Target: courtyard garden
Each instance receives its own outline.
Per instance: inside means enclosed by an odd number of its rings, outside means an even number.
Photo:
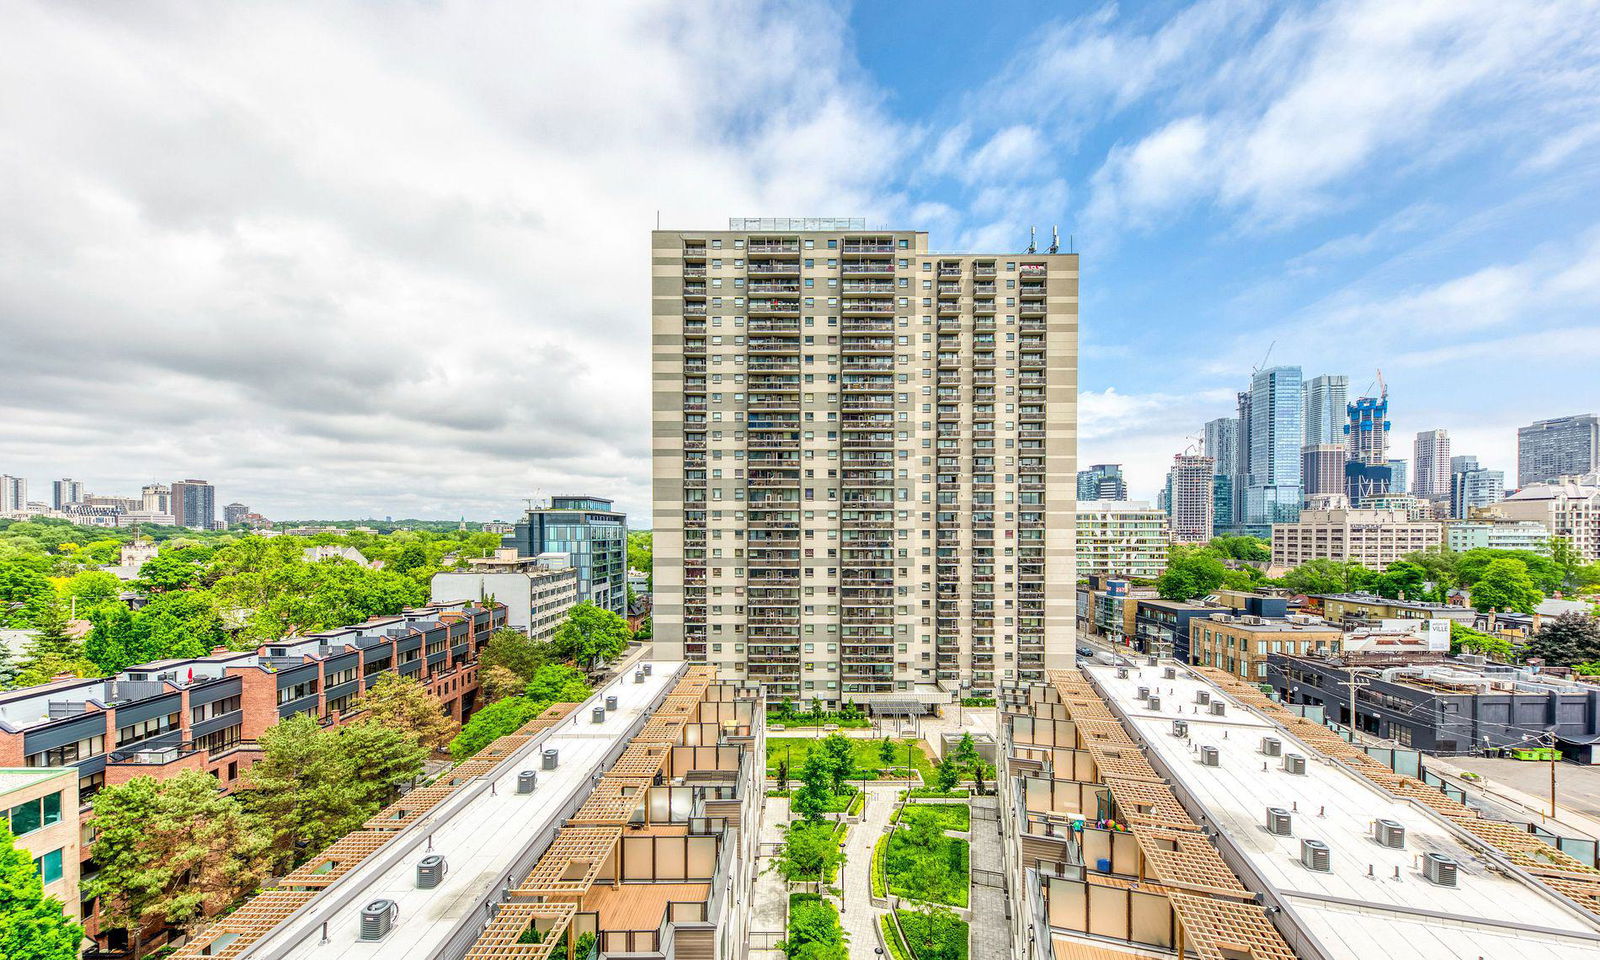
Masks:
[[[895,829],[880,839],[874,848],[871,872],[872,895],[879,897],[889,895],[926,903],[966,907],[969,901],[970,847],[967,840],[946,835],[947,830],[963,830],[970,826],[970,810],[964,805],[938,804],[907,804],[901,812]]]
[[[798,960],[849,960],[849,952],[846,944],[847,936],[840,923],[838,911],[832,903],[815,894],[797,893],[790,896],[788,924],[785,939],[778,944],[786,956]]]
[[[864,773],[867,780],[890,779],[913,779],[913,773],[922,777],[926,784],[936,781],[935,766],[921,742],[907,739],[847,738],[836,734],[823,738],[801,737],[768,737],[767,742],[767,775],[780,781],[780,789],[786,774],[789,779],[797,778],[812,751],[824,749],[823,744],[841,741],[849,745],[850,767],[848,780],[861,780]],[[844,747],[833,747],[839,751],[843,753]]]

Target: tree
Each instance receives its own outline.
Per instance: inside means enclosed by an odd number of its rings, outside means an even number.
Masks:
[[[918,960],[956,960],[966,955],[967,937],[965,926],[953,910],[929,905],[923,905],[903,915],[902,926],[908,945]]]
[[[403,732],[429,751],[444,749],[460,730],[460,724],[444,712],[441,700],[416,679],[383,672],[351,705],[351,712],[367,711],[367,719],[382,726]]]
[[[940,790],[947,792],[954,790],[959,781],[959,772],[951,757],[947,755],[938,764],[935,771]]]
[[[975,743],[970,733],[964,733],[961,739],[951,753],[954,761],[958,769],[971,770],[981,767],[981,760],[977,752]]]
[[[1454,620],[1450,621],[1451,641],[1451,655],[1467,652],[1485,655],[1501,662],[1511,663],[1515,655],[1511,642],[1502,638],[1485,634]]]
[[[850,739],[840,734],[834,733],[823,739],[813,755],[821,753],[827,762],[828,780],[833,794],[844,793],[846,782],[857,774],[854,747]]]
[[[69,598],[76,600],[78,608],[82,611],[99,604],[116,602],[122,591],[122,583],[112,574],[96,570],[82,571],[70,578],[64,586],[63,592]]]
[[[800,821],[789,824],[785,831],[785,838],[778,854],[774,859],[773,868],[788,881],[823,881],[844,857],[839,851],[831,826],[825,823]]]
[[[1264,562],[1271,560],[1271,548],[1267,541],[1251,536],[1218,536],[1211,539],[1207,545],[1221,556],[1241,561]]]
[[[651,531],[629,531],[627,538],[627,562],[629,569],[635,570],[648,574],[653,574],[653,536]]]
[[[565,620],[552,636],[552,643],[558,655],[591,670],[597,663],[614,659],[626,649],[631,637],[626,620],[617,614],[586,602],[580,602],[573,607]]]
[[[251,789],[241,798],[260,816],[270,832],[274,862],[281,867],[291,866],[298,854],[316,851],[359,826],[379,809],[398,783],[420,772],[423,751],[405,735],[366,722],[327,730],[307,714],[297,714],[270,727],[259,737],[263,755],[246,776]]]
[[[1391,599],[1419,599],[1427,574],[1423,566],[1404,560],[1400,560],[1389,564],[1385,571],[1378,579],[1378,592],[1380,596]]]
[[[143,927],[166,923],[188,929],[255,890],[268,874],[268,835],[259,822],[245,813],[237,799],[217,793],[217,779],[202,771],[190,770],[162,782],[146,776],[100,791],[94,801],[98,873],[84,884],[84,895],[101,898],[104,925],[128,929],[138,955]]]
[[[388,562],[387,567],[397,573],[408,573],[413,570],[428,565],[428,558],[425,548],[419,543],[411,543],[403,547],[397,556]]]
[[[459,762],[475,754],[499,737],[513,732],[534,718],[549,705],[520,696],[513,696],[495,702],[476,711],[451,743],[449,748],[452,758]]]
[[[485,667],[480,664],[479,686],[486,703],[492,703],[506,697],[518,695],[526,688],[526,680],[504,666],[492,665]]]
[[[1526,651],[1527,655],[1541,657],[1547,664],[1565,666],[1600,660],[1600,622],[1593,616],[1580,613],[1565,613],[1545,622],[1529,643]]]
[[[1325,558],[1318,558],[1287,571],[1279,581],[1285,588],[1300,594],[1332,594],[1345,592],[1350,589],[1351,569],[1354,565]]]
[[[0,819],[0,955],[11,960],[76,960],[83,933],[81,926],[67,917],[59,900],[44,895],[42,879],[30,853],[15,846],[8,824]]]
[[[791,808],[806,820],[817,821],[822,819],[822,815],[831,798],[829,788],[834,764],[821,749],[813,749],[807,755],[801,769],[800,778],[802,785],[791,798]]]
[[[0,642],[0,691],[10,690],[15,687],[20,672],[9,646]]]
[[[886,765],[892,764],[895,757],[895,751],[893,742],[889,737],[885,737],[880,741],[879,753],[881,761]]]
[[[21,628],[35,625],[32,618],[42,604],[47,604],[55,599],[55,591],[36,560],[14,560],[0,564],[0,625]]]
[[[1457,565],[1458,584],[1469,589],[1483,578],[1489,566],[1498,560],[1513,560],[1522,563],[1533,584],[1541,593],[1548,594],[1562,588],[1563,572],[1551,558],[1528,551],[1475,548],[1459,554]]]
[[[502,628],[492,633],[479,659],[481,668],[501,667],[511,671],[524,683],[531,681],[540,667],[556,657],[552,644],[533,640],[520,631],[510,628]]]
[[[1584,564],[1583,556],[1568,537],[1555,537],[1550,540],[1550,561],[1559,573],[1561,589],[1570,589],[1579,586],[1579,573]]]
[[[775,778],[777,785],[777,789],[782,792],[787,792],[790,775],[789,772],[789,764],[787,759],[779,759],[776,769]]]
[[[526,687],[525,695],[528,699],[546,704],[558,702],[569,703],[580,703],[592,695],[593,691],[581,671],[569,665],[550,663],[540,667]]]
[[[184,558],[174,551],[168,551],[156,555],[141,566],[135,585],[141,590],[151,593],[183,589],[195,583],[201,572],[197,564]]]
[[[1228,572],[1219,555],[1209,548],[1178,545],[1173,547],[1169,555],[1167,569],[1157,581],[1157,592],[1162,599],[1184,601],[1211,593],[1221,586]]]
[[[1481,612],[1492,610],[1531,613],[1543,598],[1528,572],[1527,566],[1519,559],[1494,559],[1484,568],[1480,579],[1471,586],[1470,595],[1473,606]]]

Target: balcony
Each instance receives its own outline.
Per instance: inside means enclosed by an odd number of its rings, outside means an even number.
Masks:
[[[883,300],[860,300],[844,299],[841,308],[843,315],[853,315],[872,314],[889,315],[894,313],[895,307],[892,302]]]
[[[687,279],[705,278],[707,274],[707,268],[703,265],[686,265],[682,271],[683,277]]]
[[[801,288],[797,281],[783,280],[756,280],[748,282],[746,289],[750,293],[781,293],[798,294]]]
[[[747,273],[752,277],[776,277],[793,276],[798,277],[800,273],[800,264],[794,261],[763,260],[765,261],[750,260],[747,264]]]
[[[1041,264],[1022,264],[1019,268],[1019,274],[1023,277],[1045,277],[1047,273],[1047,269],[1045,265]]]
[[[683,306],[682,311],[684,316],[705,316],[707,312],[707,308],[705,303],[699,303],[685,302]]]
[[[846,294],[877,295],[893,295],[896,286],[892,280],[846,280],[841,283],[842,292]]]
[[[862,240],[845,239],[841,246],[841,252],[845,254],[892,254],[894,250],[894,244],[892,240]]]
[[[1020,305],[1019,310],[1019,315],[1023,317],[1042,317],[1046,315],[1046,305],[1044,300],[1023,300]]]
[[[747,364],[747,370],[754,372],[797,372],[799,368],[799,358],[761,357],[763,358],[752,358]]]
[[[1047,364],[1044,356],[1035,354],[1023,354],[1018,362],[1020,369],[1027,370],[1043,370]]]
[[[894,326],[892,320],[873,318],[860,319],[847,319],[842,320],[842,330],[846,333],[892,333]]]
[[[937,313],[941,316],[950,316],[959,314],[960,310],[960,305],[959,300],[949,299],[942,299],[937,302]]]
[[[987,299],[974,300],[973,313],[981,315],[992,315],[996,313],[995,301],[991,298]]]
[[[792,319],[771,319],[751,320],[748,324],[748,330],[752,333],[764,333],[797,334],[801,331],[798,318]]]
[[[887,276],[894,274],[895,268],[894,263],[863,260],[844,260],[841,267],[844,276]]]
[[[751,316],[770,315],[798,315],[800,311],[800,301],[796,299],[752,299],[747,302],[746,313]]]

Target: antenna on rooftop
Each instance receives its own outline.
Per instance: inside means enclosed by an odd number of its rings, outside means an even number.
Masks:
[[[1054,254],[1058,254],[1060,245],[1059,238],[1058,226],[1052,226],[1052,241],[1047,253]]]
[[[1037,252],[1036,241],[1036,227],[1030,226],[1030,241],[1026,251],[1029,254],[1034,254]]]

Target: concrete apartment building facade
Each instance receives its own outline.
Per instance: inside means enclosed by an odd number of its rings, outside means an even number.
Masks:
[[[552,554],[531,558],[505,556],[515,552],[503,549],[498,557],[472,561],[466,571],[442,571],[432,577],[430,599],[434,602],[492,600],[507,607],[507,625],[525,633],[536,641],[548,641],[579,599],[578,573],[565,554]]]
[[[866,230],[862,220],[732,220],[727,231],[656,231],[652,238],[654,357],[655,642],[660,655],[716,664],[725,675],[763,682],[770,697],[856,702],[880,709],[920,708],[1009,679],[1033,679],[1073,658],[1072,592],[1044,588],[1074,578],[1078,260],[1074,254],[941,254],[930,252],[925,231]]]
[[[1207,543],[1214,533],[1214,486],[1215,462],[1210,456],[1177,455],[1173,462],[1170,488],[1171,536],[1174,543]]]
[[[1332,509],[1305,511],[1298,522],[1274,524],[1272,528],[1272,565],[1292,568],[1317,558],[1356,563],[1379,570],[1410,552],[1436,547],[1443,541],[1443,524],[1432,521],[1412,521],[1405,510]]]
[[[1552,482],[1563,476],[1580,476],[1600,469],[1600,417],[1590,414],[1539,421],[1518,429],[1518,487],[1525,487],[1531,484]]]
[[[1560,537],[1569,540],[1586,562],[1600,560],[1600,485],[1596,485],[1600,477],[1590,475],[1583,477],[1561,477],[1552,482],[1531,484],[1495,505],[1493,511],[1507,519],[1539,522],[1545,526],[1552,537]]]
[[[1080,579],[1093,574],[1154,580],[1165,570],[1169,539],[1166,514],[1145,501],[1094,501],[1079,501],[1076,516],[1076,546],[1077,574]]]

